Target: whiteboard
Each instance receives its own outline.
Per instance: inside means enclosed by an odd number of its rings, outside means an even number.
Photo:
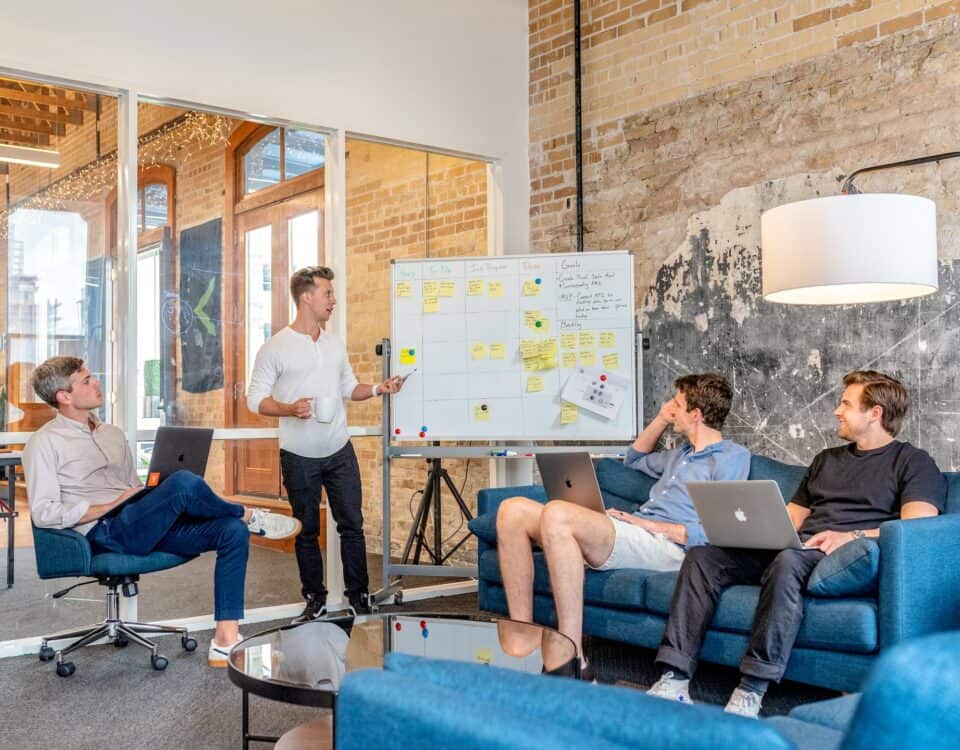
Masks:
[[[629,251],[392,261],[391,374],[409,375],[401,392],[391,398],[391,438],[395,440],[630,440],[636,436],[637,408],[633,259]],[[625,378],[627,394],[616,416],[605,416],[563,400],[560,393],[572,376],[587,377],[599,387],[614,379],[622,389]]]

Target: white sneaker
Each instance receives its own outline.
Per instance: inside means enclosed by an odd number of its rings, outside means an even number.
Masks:
[[[290,538],[298,535],[301,529],[301,524],[299,520],[285,515],[273,513],[263,509],[254,509],[247,524],[250,534],[262,536],[268,539],[279,540]]]
[[[738,687],[733,692],[729,700],[724,709],[725,712],[741,716],[747,718],[758,719],[762,701],[762,697],[756,693],[744,690]]]
[[[682,703],[693,704],[689,692],[689,679],[681,679],[675,678],[673,671],[666,671],[661,677],[647,692],[648,695]]]
[[[215,638],[212,638],[208,651],[208,666],[216,668],[227,668],[229,654],[232,648],[238,644],[243,640],[242,635],[238,635],[237,639],[233,644],[226,646],[217,645]]]

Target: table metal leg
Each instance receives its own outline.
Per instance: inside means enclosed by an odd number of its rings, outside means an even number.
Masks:
[[[9,515],[8,520],[8,549],[7,572],[7,588],[12,588],[14,580],[14,547],[15,525],[15,478],[16,472],[14,466],[6,466],[9,492],[8,503]]]

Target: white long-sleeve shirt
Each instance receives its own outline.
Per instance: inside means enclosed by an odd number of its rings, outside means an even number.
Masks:
[[[22,459],[27,483],[31,519],[37,527],[72,528],[85,535],[97,522],[77,523],[90,507],[110,503],[125,491],[140,484],[129,445],[121,428],[97,420],[93,431],[89,426],[59,414],[32,435],[25,446]]]
[[[251,412],[259,413],[260,402],[269,396],[282,403],[292,403],[301,398],[334,397],[337,401],[336,410],[330,423],[321,423],[312,418],[279,417],[280,448],[303,457],[318,458],[330,456],[342,448],[349,440],[344,399],[350,398],[358,382],[349,363],[344,345],[334,334],[323,329],[315,343],[310,335],[297,332],[287,326],[270,338],[258,352],[248,388],[247,403]]]

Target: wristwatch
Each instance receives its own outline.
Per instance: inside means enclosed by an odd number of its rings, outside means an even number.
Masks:
[[[851,532],[855,540],[856,539],[866,538],[866,533],[864,530],[856,529]]]

